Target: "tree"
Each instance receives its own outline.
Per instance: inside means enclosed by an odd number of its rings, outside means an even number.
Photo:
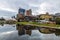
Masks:
[[[53,21],[52,18],[49,18],[49,21]]]
[[[2,17],[1,16],[0,21],[4,21],[6,20]]]
[[[55,20],[56,24],[60,24],[60,18],[56,18]]]

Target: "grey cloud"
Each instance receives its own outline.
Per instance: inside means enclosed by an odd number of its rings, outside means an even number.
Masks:
[[[49,6],[47,6],[48,8],[46,10],[48,10],[48,12],[52,12],[52,13],[59,12],[60,11],[60,0],[0,0],[1,3],[5,2],[6,4],[5,5],[9,8],[13,9],[14,10],[18,11],[18,8],[21,7],[25,9],[30,9],[31,7],[32,11],[33,11],[33,13],[35,13],[35,14],[37,13],[40,14],[39,12],[40,12],[41,8],[39,7],[42,3],[46,2],[49,3],[54,6],[52,7],[51,8]],[[9,14],[7,14],[8,12],[6,14],[9,16],[9,15],[11,16],[10,11]],[[1,15],[5,15],[5,14],[1,14]],[[48,8],[50,8],[49,10]],[[14,13],[12,13],[13,15]],[[33,5],[34,5],[34,6]],[[39,10],[39,11],[38,10]],[[1,12],[1,11],[0,11]],[[38,11],[38,12],[37,11]]]

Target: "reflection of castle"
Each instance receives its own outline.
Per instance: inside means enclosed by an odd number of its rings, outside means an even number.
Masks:
[[[17,25],[16,28],[18,30],[18,34],[21,35],[22,35],[26,34],[31,35],[31,30],[28,30],[24,29],[24,27],[20,25]]]

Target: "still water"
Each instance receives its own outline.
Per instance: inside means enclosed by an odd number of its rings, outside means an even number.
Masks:
[[[0,40],[60,40],[60,30],[54,31],[56,32],[49,31],[49,29],[45,29],[43,28],[39,30],[33,29],[32,29],[28,30],[30,29],[26,30],[19,26],[14,25],[16,24],[11,25],[7,24],[3,24],[5,25],[3,26],[0,25]]]

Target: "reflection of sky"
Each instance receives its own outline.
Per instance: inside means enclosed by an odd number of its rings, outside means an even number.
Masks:
[[[0,34],[2,32],[6,32],[13,31],[16,29],[10,25],[7,24],[5,25],[3,26],[4,27],[0,26]],[[5,26],[7,25],[8,25],[9,26]],[[14,25],[13,24],[13,26],[14,26]]]
[[[15,27],[10,26],[12,25],[5,25],[3,26],[4,27],[0,26],[0,40],[60,40],[60,37],[56,36],[54,35],[56,34],[43,34],[41,33],[37,30],[32,30],[32,32],[31,36],[30,36],[26,34],[27,35],[18,36],[18,33],[16,29],[15,28]],[[5,32],[4,33],[4,31],[5,31]]]

